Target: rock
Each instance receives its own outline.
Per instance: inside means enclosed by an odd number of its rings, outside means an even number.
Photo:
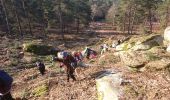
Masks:
[[[116,50],[119,51],[124,51],[128,50],[134,46],[134,43],[130,44],[132,43],[123,43],[123,44],[116,46]]]
[[[136,37],[132,37],[130,40],[126,41],[120,45],[116,46],[116,50],[119,51],[124,51],[131,50],[135,51],[142,50],[147,50],[155,46],[158,46],[163,44],[163,37],[160,35],[150,35],[148,36],[144,35],[146,36]]]
[[[98,100],[117,100],[119,99],[119,95],[120,93],[119,88],[121,84],[122,80],[121,78],[121,74],[119,73],[114,73],[113,75],[113,72],[106,71],[106,72],[100,75],[96,80],[97,89],[98,93]]]
[[[51,53],[52,47],[47,45],[35,43],[33,42],[29,43],[27,43],[23,44],[23,50],[26,52],[33,53],[39,55],[50,55]]]
[[[150,45],[138,44],[140,45],[136,45],[132,48],[131,49],[135,51],[140,50],[147,50],[151,48]]]
[[[166,51],[170,53],[170,45],[169,45],[166,50]]]
[[[163,59],[159,60],[150,62],[146,65],[146,69],[156,70],[160,70],[164,69],[168,67],[170,67],[170,60],[168,59]]]
[[[165,29],[164,34],[164,40],[170,42],[170,26],[169,26]]]
[[[125,65],[129,67],[136,68],[144,67],[144,65],[147,61],[148,63],[148,58],[145,52],[130,51],[121,51],[123,52],[119,52],[119,54],[117,55],[119,55],[121,60]]]
[[[149,51],[156,54],[165,53],[165,49],[167,48],[160,46],[156,46],[152,48],[149,50]]]
[[[165,29],[164,34],[164,45],[168,47],[167,48],[166,51],[169,52],[170,52],[170,26],[169,26]]]
[[[169,44],[169,42],[165,40],[163,41],[163,45],[167,47]]]

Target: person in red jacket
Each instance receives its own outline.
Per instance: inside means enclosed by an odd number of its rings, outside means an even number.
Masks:
[[[64,67],[65,65],[65,69],[67,74],[67,80],[69,83],[69,79],[72,78],[74,82],[75,80],[76,82],[76,79],[74,75],[75,67],[77,66],[77,62],[71,54],[67,52],[63,51],[64,52],[58,52],[58,56],[54,58],[56,59],[53,60],[60,62],[61,62],[60,67]]]
[[[72,54],[75,59],[77,62],[81,62],[83,59],[83,54],[82,56],[81,52],[77,51],[79,52],[73,51]]]

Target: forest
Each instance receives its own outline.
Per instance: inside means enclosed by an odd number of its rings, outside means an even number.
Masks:
[[[116,27],[116,30],[121,30],[119,31],[126,32],[130,34],[137,31],[144,31],[147,33],[152,33],[155,27],[159,27],[159,29],[163,29],[168,26],[169,20],[169,9],[170,0],[154,0],[150,1],[146,0],[128,0],[130,1],[124,0],[1,0],[0,19],[1,31],[9,35],[17,35],[21,36],[26,35],[33,35],[38,29],[43,30],[41,34],[43,35],[47,34],[49,29],[55,29],[63,35],[68,32],[75,31],[72,33],[78,33],[85,28],[89,28],[89,24],[96,21],[109,23]]]

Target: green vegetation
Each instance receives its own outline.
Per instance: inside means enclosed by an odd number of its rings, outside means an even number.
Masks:
[[[33,93],[34,96],[41,96],[45,95],[48,91],[48,86],[44,84],[45,85],[41,85],[35,88],[32,93]]]
[[[1,0],[0,4],[2,6],[0,10],[3,13],[0,17],[0,25],[5,25],[3,26],[7,28],[6,32],[11,35],[14,33],[18,36],[24,36],[25,34],[32,35],[33,35],[33,31],[37,28],[41,29],[39,37],[44,37],[48,32],[49,34],[48,29],[55,27],[59,27],[62,38],[64,38],[64,34],[67,29],[67,32],[69,27],[70,30],[75,30],[75,26],[76,28],[76,32],[79,33],[80,28],[86,27],[91,19],[91,9],[90,5],[89,0]]]
[[[24,44],[24,51],[32,53],[39,55],[50,55],[51,53],[51,51],[52,47],[50,46],[45,45],[41,44],[31,43],[26,43],[28,44]]]
[[[159,56],[154,54],[155,53],[148,52],[147,55],[149,60],[152,61],[160,60],[162,58],[160,57]]]
[[[0,17],[0,24],[7,29],[1,31],[5,31],[10,35],[14,34],[17,36],[22,36],[26,34],[33,35],[35,29],[40,29],[39,37],[45,37],[49,33],[49,29],[53,28],[58,29],[59,33],[61,33],[62,38],[64,39],[64,33],[73,31],[78,33],[84,28],[88,27],[91,21],[100,21],[112,23],[114,26],[118,26],[117,28],[124,32],[126,32],[130,34],[136,31],[140,30],[141,33],[142,29],[144,33],[152,33],[154,29],[154,22],[160,23],[161,28],[166,28],[169,22],[170,0],[142,0],[1,0],[0,4],[2,5],[0,10],[2,13]]]

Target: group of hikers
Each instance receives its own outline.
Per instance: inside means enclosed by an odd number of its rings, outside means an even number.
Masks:
[[[55,62],[60,62],[60,68],[63,68],[63,66],[67,74],[67,80],[69,83],[69,79],[72,78],[74,82],[76,79],[74,75],[75,70],[79,65],[79,63],[83,61],[84,58],[89,59],[96,58],[97,56],[97,52],[87,47],[86,46],[85,50],[81,51],[81,52],[79,51],[75,52],[77,51],[70,52],[59,50],[57,50],[55,51],[57,55],[53,56],[52,57],[52,61]],[[44,75],[45,71],[45,66],[43,62],[39,61],[37,61],[36,64],[41,74]]]
[[[74,75],[75,70],[78,66],[82,66],[79,63],[83,61],[84,57],[86,59],[92,59],[97,57],[97,52],[94,50],[88,47],[87,47],[82,51],[77,51],[69,52],[61,50],[55,50],[54,48],[53,52],[54,52],[58,55],[52,56],[52,61],[55,62],[60,62],[60,68],[63,68],[64,67],[67,74],[67,80],[69,83],[69,79],[72,78],[74,82],[76,79]],[[44,75],[45,71],[45,66],[43,62],[39,61],[37,61],[36,64],[41,74]],[[101,55],[106,52],[108,51],[109,47],[107,44],[104,44],[100,46],[101,54]]]
[[[59,50],[55,50],[56,54],[55,56],[52,56],[52,61],[57,62],[61,63],[60,64],[60,68],[63,68],[64,66],[67,76],[67,80],[69,83],[69,79],[72,78],[74,82],[75,80],[76,82],[76,79],[74,75],[75,69],[79,66],[78,63],[83,61],[84,57],[86,59],[92,59],[97,57],[97,53],[96,51],[91,49],[91,48],[86,47],[85,50],[81,51],[82,52],[78,51],[70,52]],[[0,70],[0,100],[13,100],[13,99],[10,92],[12,85],[13,79],[9,74],[2,70]],[[36,64],[37,68],[38,66],[38,71],[39,69],[41,75],[44,75],[45,73],[45,65],[42,61],[37,61]],[[106,51],[107,51],[108,47],[105,44],[101,46],[101,54]]]

